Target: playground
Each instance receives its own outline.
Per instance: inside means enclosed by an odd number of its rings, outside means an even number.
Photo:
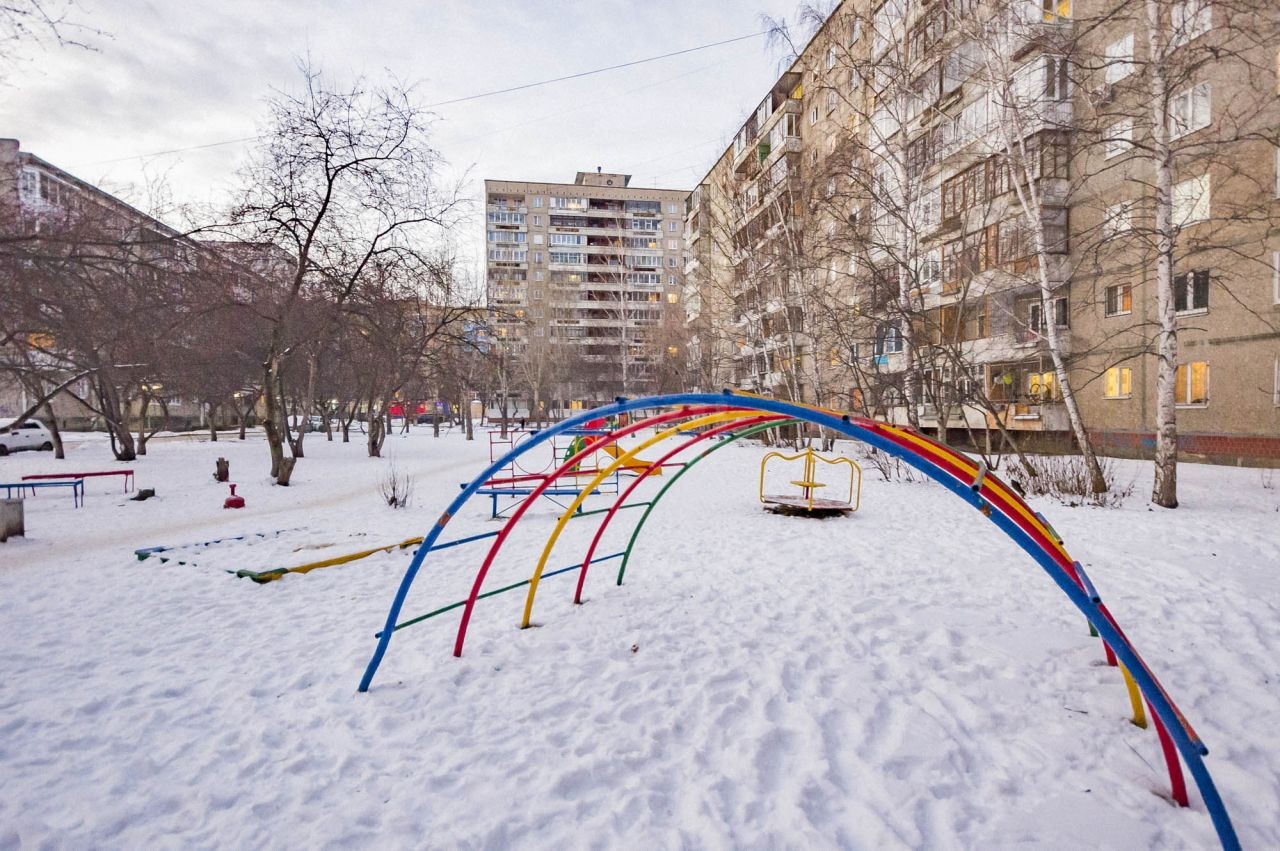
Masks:
[[[964,495],[934,481],[882,481],[850,440],[815,461],[741,434],[774,414],[709,410],[654,424],[613,425],[618,451],[591,450],[596,433],[530,450],[517,462],[483,475],[499,458],[486,434],[432,438],[428,427],[388,438],[387,453],[416,483],[409,509],[389,510],[376,493],[387,462],[363,458],[363,446],[312,440],[288,490],[265,483],[262,440],[159,443],[134,466],[139,487],[156,487],[156,499],[130,503],[119,481],[87,478],[84,506],[55,491],[29,501],[26,536],[0,547],[0,850],[48,841],[66,847],[331,845],[335,847],[476,846],[499,847],[1215,847],[1221,837],[1189,760],[1179,760],[1189,806],[1181,808],[1149,703],[1139,728],[1126,678],[1049,572],[981,508],[996,496],[971,468]],[[1184,508],[1152,512],[1139,497],[1109,511],[1030,500],[1032,518],[1079,563],[1083,600],[1101,599],[1209,753],[1202,757],[1243,847],[1280,847],[1280,586],[1280,494],[1257,470],[1183,466]],[[799,507],[822,500],[853,507],[825,519],[769,513],[767,496]],[[247,507],[224,511],[226,488],[209,478],[215,457],[226,456]],[[103,449],[89,442],[69,447],[67,469],[92,470]],[[6,458],[10,478],[46,473],[47,457]],[[1120,461],[1120,476],[1149,489],[1149,465]],[[380,641],[375,634],[437,610]],[[529,492],[489,499],[485,487]]]

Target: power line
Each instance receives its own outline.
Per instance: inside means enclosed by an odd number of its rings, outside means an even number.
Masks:
[[[767,30],[745,35],[628,62],[492,91],[475,94],[429,104],[424,108],[434,108],[516,92],[632,67],[760,37],[767,34]],[[91,162],[82,165],[103,165],[139,159],[144,159],[255,141],[262,136],[251,136],[159,151]]]
[[[767,30],[721,41],[611,66],[503,89],[443,101],[426,105],[431,108],[459,103],[514,92],[635,66],[742,41],[766,35]]]

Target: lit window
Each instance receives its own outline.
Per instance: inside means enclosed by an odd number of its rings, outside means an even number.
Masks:
[[[1110,399],[1122,399],[1131,397],[1131,369],[1126,367],[1111,367],[1104,373],[1104,397]]]
[[[677,304],[679,300],[679,295],[673,292],[667,294],[667,302],[670,304]]]
[[[1206,406],[1209,401],[1209,367],[1206,361],[1197,361],[1177,366],[1175,378],[1175,404],[1182,406]]]
[[[1131,313],[1132,305],[1132,298],[1131,285],[1127,284],[1108,286],[1105,291],[1105,316],[1112,316],[1125,315]]]
[[[1043,20],[1047,23],[1052,23],[1069,21],[1071,17],[1071,0],[1042,0]]]

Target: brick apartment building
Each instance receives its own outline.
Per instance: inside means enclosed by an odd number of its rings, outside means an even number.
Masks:
[[[684,367],[682,314],[685,190],[631,188],[629,174],[579,171],[573,184],[485,180],[486,276],[493,345],[510,356],[510,392],[534,407],[533,397],[548,407],[586,408],[620,394],[638,395],[658,390]]]
[[[1239,463],[1280,463],[1280,113],[1274,4],[1259,2],[1252,17],[1237,10],[1233,20],[1207,0],[1164,2],[1163,54],[1153,62],[1142,4],[1077,0],[845,1],[819,26],[691,195],[686,208],[685,301],[692,379],[704,388],[731,386],[845,407],[972,441],[1006,428],[1033,446],[1069,441],[1067,414],[1051,354],[1056,345],[1088,428],[1105,454],[1150,454],[1156,422],[1155,178],[1150,156],[1152,76],[1159,69],[1169,88],[1174,293],[1179,345],[1175,398],[1183,456]]]

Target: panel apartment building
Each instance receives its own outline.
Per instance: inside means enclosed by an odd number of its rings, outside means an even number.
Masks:
[[[887,0],[845,0],[821,25],[690,196],[686,211],[686,302],[691,372],[702,387],[730,386],[837,406],[967,440],[1008,430],[1032,446],[1068,440],[1069,424],[1055,361],[1061,361],[1087,426],[1105,453],[1148,454],[1154,444],[1159,317],[1154,277],[1159,249],[1151,78],[1159,70],[1169,92],[1165,131],[1170,147],[1171,253],[1179,347],[1174,393],[1183,456],[1247,463],[1280,463],[1280,91],[1276,85],[1278,16],[1272,2],[1225,10],[1205,0],[1161,0],[1160,54],[1153,58],[1143,4],[1081,0]]]
[[[493,343],[509,354],[510,392],[532,406],[582,408],[623,395],[639,395],[662,389],[684,365],[682,309],[685,190],[632,188],[629,175],[603,172],[579,172],[573,184],[486,180],[486,283]]]

